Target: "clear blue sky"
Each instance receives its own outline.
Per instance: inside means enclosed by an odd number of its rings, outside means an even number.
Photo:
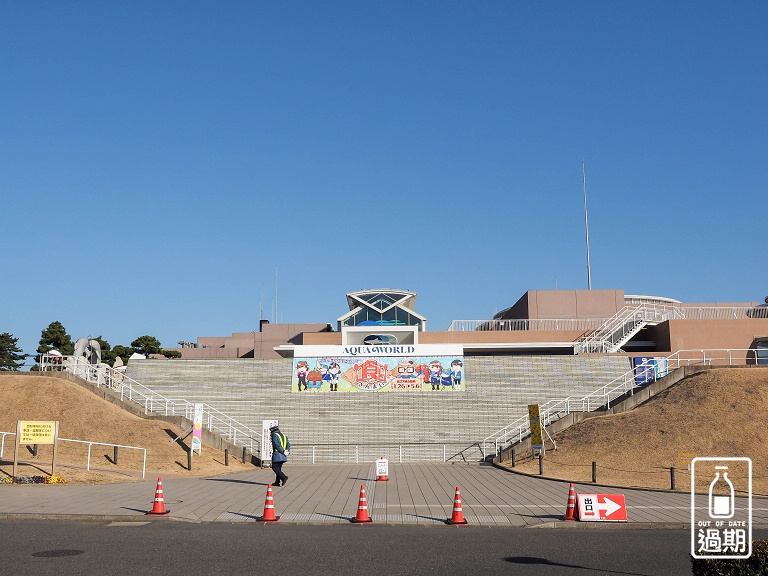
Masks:
[[[5,255],[0,290],[0,331],[14,334],[25,352],[34,353],[43,328],[58,319],[74,338],[100,335],[115,346],[149,333],[171,348],[179,341],[257,329],[261,310],[273,320],[276,268],[279,322],[331,322],[347,311],[345,292],[385,286],[418,292],[416,310],[427,317],[429,330],[445,330],[453,319],[484,319],[512,304],[527,290],[587,288],[582,159],[586,164],[593,288],[671,297],[690,302],[761,302],[768,292],[766,236],[768,212],[768,2],[642,1],[628,2],[196,2],[0,2],[0,184]]]

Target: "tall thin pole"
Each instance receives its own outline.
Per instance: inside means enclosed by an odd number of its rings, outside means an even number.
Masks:
[[[279,323],[278,308],[278,268],[276,265],[275,280],[275,323]]]
[[[587,265],[588,289],[592,290],[591,275],[590,250],[589,241],[588,213],[587,206],[586,176],[585,173],[585,163],[583,159],[582,161],[583,185],[584,197],[585,231],[586,229],[586,243]]]

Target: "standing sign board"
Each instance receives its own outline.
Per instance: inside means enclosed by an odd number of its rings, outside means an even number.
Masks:
[[[196,450],[200,456],[201,455],[202,445],[202,432],[203,410],[203,403],[195,403],[194,408],[193,430],[192,437],[192,449],[193,454]]]
[[[55,471],[57,448],[59,421],[17,421],[17,426],[14,458],[13,473],[14,477],[18,477],[18,458],[20,446],[27,445],[53,445],[52,470],[52,475],[55,475]]]
[[[388,477],[388,459],[384,459],[383,457],[376,461],[376,473],[378,477]]]
[[[542,452],[544,451],[544,447],[541,423],[538,404],[528,405],[529,418],[529,422],[531,433],[531,448],[534,455],[537,451]]]
[[[627,522],[627,517],[625,499],[624,494],[578,494],[577,497],[579,521],[612,521]]]
[[[262,464],[266,461],[271,461],[272,453],[272,444],[270,431],[270,427],[278,425],[278,419],[272,419],[270,420],[263,420],[262,425],[262,432],[260,456],[260,460]]]

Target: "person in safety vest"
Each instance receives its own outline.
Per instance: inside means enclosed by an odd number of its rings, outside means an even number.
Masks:
[[[288,478],[282,471],[283,464],[287,461],[287,457],[290,453],[290,443],[286,435],[280,431],[277,424],[270,427],[270,432],[273,451],[271,461],[271,467],[277,476],[273,485],[277,487],[285,486]]]

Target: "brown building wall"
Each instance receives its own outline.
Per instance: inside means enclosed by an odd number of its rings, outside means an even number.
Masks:
[[[748,349],[754,346],[755,338],[768,338],[768,319],[745,319],[741,320],[671,320],[655,327],[659,330],[668,332],[669,344],[663,351],[660,347],[661,342],[657,341],[657,347],[660,352],[675,352],[681,350],[720,349]],[[745,352],[742,358],[747,358]]]
[[[522,297],[528,301],[527,305],[519,309],[527,308],[528,319],[609,318],[616,314],[624,305],[624,290],[552,290],[550,291],[529,291]]]
[[[327,332],[319,333],[305,333],[303,343],[306,345],[342,345],[342,336],[341,332]]]
[[[261,323],[261,331],[257,332],[232,333],[231,337],[199,337],[196,342],[202,347],[174,349],[182,352],[182,359],[227,359],[249,357],[270,359],[282,358],[273,348],[287,343],[302,344],[305,336],[309,334],[334,334],[326,332],[317,332],[329,328],[329,324],[315,323],[289,324],[270,324],[265,321]],[[341,333],[336,333],[339,344],[341,340]]]

